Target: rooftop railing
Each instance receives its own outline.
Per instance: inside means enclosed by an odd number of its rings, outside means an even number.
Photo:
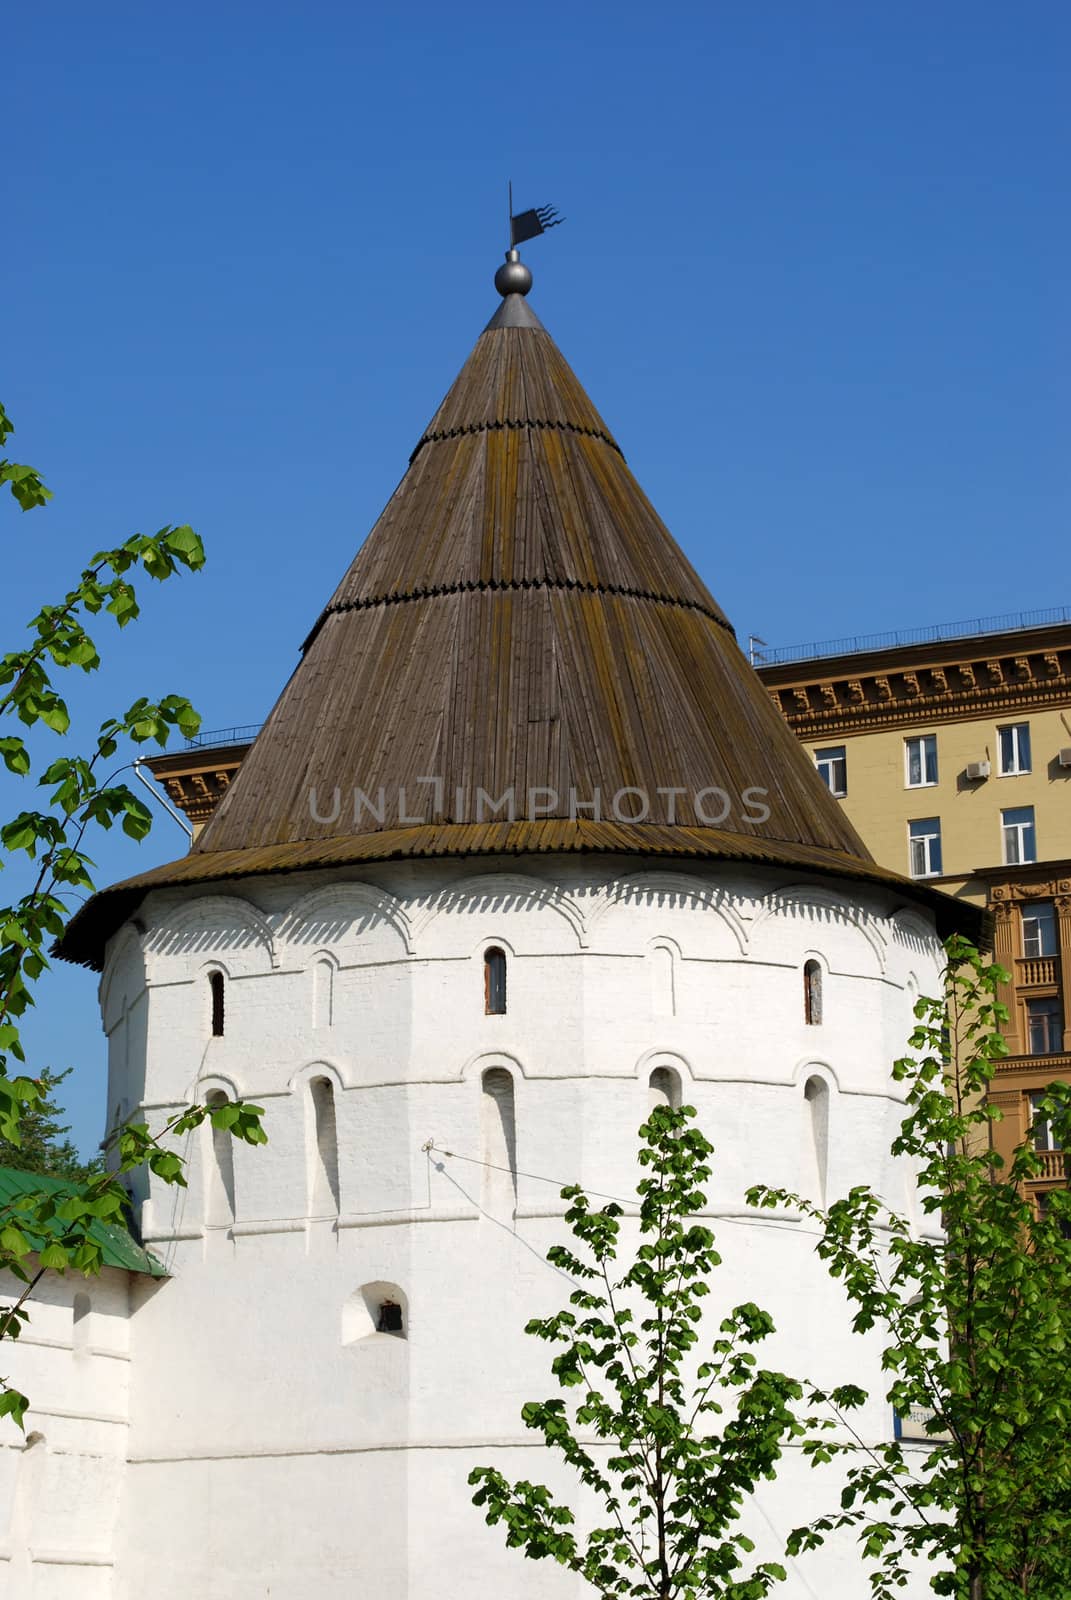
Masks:
[[[1071,623],[1071,606],[1059,606],[1040,610],[1019,612],[875,634],[849,636],[817,643],[772,647],[753,635],[749,647],[751,662],[757,667],[798,662],[832,656],[883,650],[916,644],[937,643],[946,640],[1030,629],[1056,624]]]
[[[251,743],[260,731],[263,724],[254,724],[207,731],[201,731],[186,740],[186,749],[206,749],[241,744]]]

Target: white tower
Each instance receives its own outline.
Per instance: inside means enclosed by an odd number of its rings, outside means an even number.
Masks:
[[[636,484],[614,439],[525,300],[531,277],[515,260],[499,285],[504,300],[414,452],[408,472],[305,644],[302,659],[219,809],[185,859],[98,895],[69,928],[64,953],[103,966],[102,1003],[111,1046],[109,1103],[160,1120],[190,1098],[243,1097],[264,1105],[270,1146],[253,1151],[207,1132],[192,1143],[189,1191],[153,1186],[140,1194],[143,1235],[172,1277],[139,1283],[131,1326],[131,1439],[114,1579],[116,1599],[299,1597],[437,1600],[474,1592],[521,1597],[581,1595],[568,1573],[520,1560],[469,1504],[468,1471],[491,1461],[511,1475],[560,1480],[518,1415],[523,1401],[553,1392],[545,1347],[522,1334],[526,1319],[561,1304],[569,1289],[544,1256],[563,1233],[561,1183],[626,1198],[634,1192],[636,1130],[654,1098],[691,1101],[717,1150],[710,1203],[724,1258],[715,1301],[758,1300],[780,1329],[769,1358],[821,1382],[853,1372],[880,1394],[874,1355],[850,1335],[839,1291],[824,1280],[799,1217],[748,1214],[743,1191],[759,1180],[829,1195],[877,1174],[901,1207],[907,1190],[886,1156],[898,1109],[888,1067],[908,1036],[914,997],[936,985],[941,924],[961,914],[945,897],[877,868],[763,691],[722,613]],[[788,1528],[836,1497],[790,1455],[779,1480],[760,1494],[750,1530],[771,1557]],[[810,1559],[783,1592],[854,1600],[865,1584],[849,1544]],[[875,1400],[862,1425],[877,1440],[893,1425]]]

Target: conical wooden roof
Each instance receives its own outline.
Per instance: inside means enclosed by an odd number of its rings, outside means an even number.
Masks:
[[[395,857],[588,850],[755,860],[908,886],[877,867],[738,647],[731,625],[637,484],[613,435],[525,299],[510,293],[494,316],[413,451],[408,470],[305,643],[302,658],[227,793],[186,859],[99,895],[70,925],[62,953],[95,963],[102,934],[151,887]]]
[[[596,789],[608,818],[616,795],[618,819],[697,826],[725,806],[709,794],[697,807],[693,798],[714,786],[733,798],[725,825],[739,832],[866,857],[867,852],[745,661],[726,618],[648,501],[612,435],[548,333],[518,296],[487,327],[419,442],[406,474],[306,642],[303,659],[194,850],[200,855],[401,828],[406,816],[453,826],[493,819],[488,797],[513,793],[513,816],[590,817]],[[771,816],[760,824],[742,822],[743,792],[762,789]],[[354,787],[370,797],[355,824]]]

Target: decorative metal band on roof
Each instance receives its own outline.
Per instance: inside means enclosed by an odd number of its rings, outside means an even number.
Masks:
[[[497,420],[459,426],[445,431],[428,432],[424,434],[410,455],[410,465],[426,444],[448,440],[466,435],[505,429],[554,429],[583,435],[601,440],[623,456],[620,446],[610,435],[599,429],[581,427],[573,423],[535,418],[506,418]]]
[[[377,606],[399,604],[444,597],[465,592],[518,593],[530,590],[560,590],[609,595],[674,607],[682,607],[700,612],[725,629],[735,638],[735,629],[725,616],[695,600],[682,599],[669,595],[589,583],[569,582],[551,583],[539,580],[491,581],[484,583],[472,581],[400,593],[394,592],[330,604],[324,611],[302,645],[302,652],[307,651],[329,616]]]

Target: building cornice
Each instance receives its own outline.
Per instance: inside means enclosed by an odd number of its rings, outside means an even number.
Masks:
[[[1066,705],[1071,699],[1071,628],[1049,631],[1030,645],[1011,636],[969,639],[913,652],[902,650],[757,669],[779,711],[800,739],[811,739],[951,721],[985,720]]]
[[[207,822],[225,795],[250,745],[248,741],[226,746],[203,749],[196,747],[149,758],[144,763],[167,792],[169,799],[186,814],[195,832]]]
[[[1026,899],[1071,893],[1071,858],[1045,860],[1033,863],[1007,864],[973,868],[969,877],[985,882],[990,900]]]
[[[996,1074],[999,1079],[1015,1076],[1027,1079],[1042,1077],[1049,1081],[1071,1076],[1071,1051],[1043,1055],[1010,1055],[999,1059],[996,1063]],[[991,1094],[989,1098],[994,1100],[998,1097]]]

